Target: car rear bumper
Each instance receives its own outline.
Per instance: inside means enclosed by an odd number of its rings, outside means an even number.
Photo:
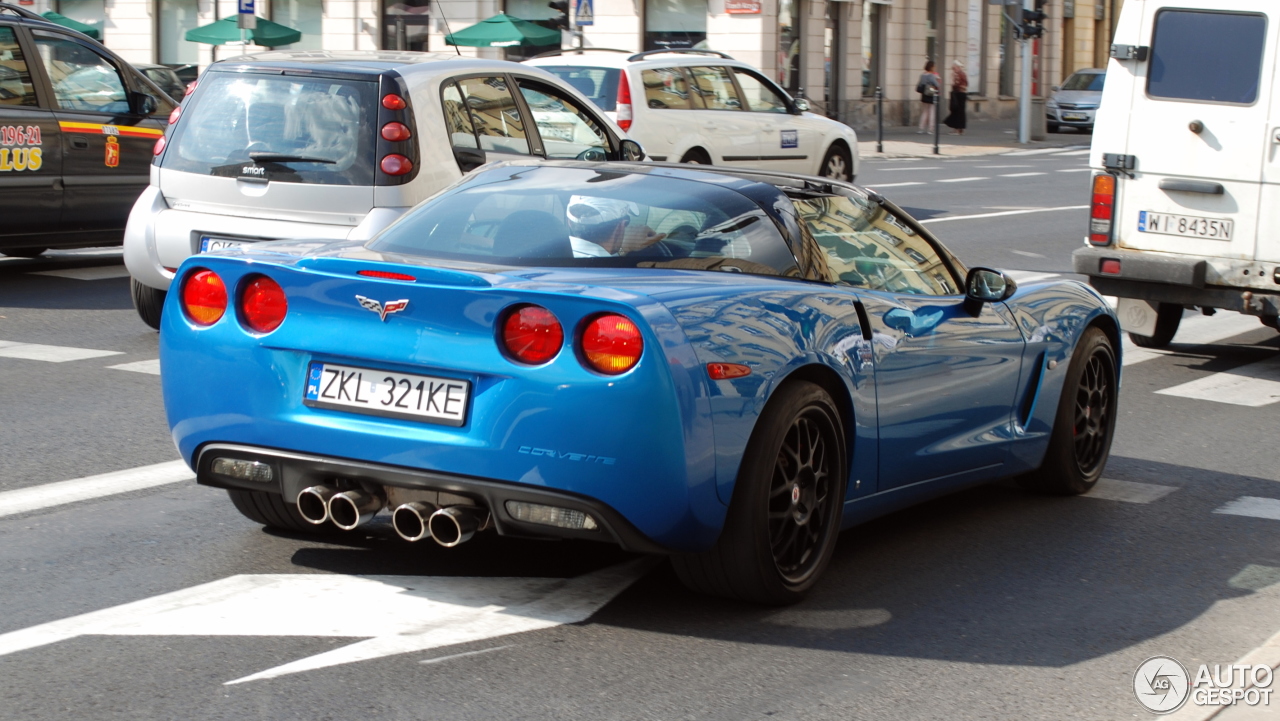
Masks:
[[[566,492],[480,478],[317,455],[302,454],[251,445],[212,443],[202,446],[196,453],[197,483],[213,487],[259,491],[282,494],[290,503],[307,487],[341,480],[375,488],[381,493],[394,498],[395,489],[430,492],[461,497],[489,510],[495,530],[505,536],[582,539],[616,543],[625,550],[643,553],[666,553],[665,549],[648,538],[615,509],[597,500]],[[595,520],[599,528],[595,530],[570,529],[515,520],[507,510],[506,501],[533,503],[583,512]],[[259,461],[273,468],[273,480],[264,483],[239,479],[213,473],[210,468],[215,458],[230,458]]]
[[[1073,252],[1074,271],[1089,276],[1090,284],[1103,295],[1157,302],[1231,310],[1250,315],[1273,316],[1280,315],[1280,284],[1273,290],[1265,288],[1232,287],[1214,284],[1222,275],[1215,259],[1191,256],[1088,246]],[[1119,273],[1102,273],[1103,260],[1119,260]]]

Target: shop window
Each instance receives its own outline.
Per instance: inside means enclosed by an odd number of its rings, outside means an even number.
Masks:
[[[199,26],[197,3],[193,0],[159,0],[158,43],[158,61],[163,64],[174,65],[190,64],[199,62],[198,45],[185,39],[186,32]]]
[[[867,97],[874,96],[876,88],[882,85],[880,70],[883,42],[882,5],[877,3],[866,2],[863,7],[862,19],[861,42],[862,63],[861,72],[862,95]]]
[[[394,50],[428,51],[429,15],[429,0],[401,0],[397,3],[390,0],[383,0],[381,49]]]
[[[645,27],[644,42],[646,50],[672,48],[706,48],[708,9],[707,0],[645,0]]]
[[[779,44],[777,68],[777,81],[792,95],[799,95],[801,90],[801,74],[803,51],[801,19],[803,15],[801,4],[803,0],[779,0],[778,30]]]

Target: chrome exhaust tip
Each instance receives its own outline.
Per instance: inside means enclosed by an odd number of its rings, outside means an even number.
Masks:
[[[334,488],[322,485],[307,487],[301,491],[295,501],[300,516],[306,521],[314,525],[321,525],[330,520],[329,500],[338,492]]]
[[[328,516],[335,526],[343,530],[352,530],[370,521],[383,507],[383,501],[380,497],[363,490],[356,489],[334,494],[328,501]]]
[[[440,545],[446,547],[454,547],[471,539],[482,524],[483,510],[472,506],[450,506],[436,511],[428,518],[429,535]]]
[[[415,542],[430,537],[429,518],[440,509],[432,503],[410,502],[398,506],[394,511],[392,517],[392,525],[398,535],[406,541]]]

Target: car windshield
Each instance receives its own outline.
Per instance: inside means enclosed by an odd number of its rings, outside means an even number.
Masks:
[[[414,209],[373,239],[367,247],[378,251],[439,259],[520,266],[661,268],[736,272],[764,275],[799,276],[796,260],[772,219],[755,203],[737,192],[708,183],[651,174],[576,167],[515,165],[481,171]]]
[[[1067,81],[1062,85],[1062,90],[1071,91],[1091,91],[1102,92],[1105,80],[1105,73],[1076,73],[1069,77]]]
[[[376,82],[244,73],[211,73],[201,80],[197,103],[186,109],[162,161],[163,168],[224,177],[247,177],[282,182],[346,185],[374,185]]]
[[[616,109],[617,88],[621,71],[613,68],[570,66],[539,66],[543,69],[557,76],[583,94],[602,110],[613,113]]]

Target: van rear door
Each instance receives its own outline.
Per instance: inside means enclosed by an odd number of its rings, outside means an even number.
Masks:
[[[1126,61],[1111,64],[1112,72],[1134,71],[1127,153],[1136,157],[1137,179],[1121,180],[1116,235],[1121,245],[1127,248],[1252,260],[1255,254],[1264,151],[1268,146],[1268,116],[1273,100],[1273,79],[1276,29],[1266,13],[1275,8],[1274,0],[1235,0],[1230,11],[1193,10],[1146,2],[1140,38],[1151,47],[1146,62]],[[1101,147],[1103,153],[1123,152]]]
[[[1280,263],[1280,92],[1273,92],[1270,104],[1270,114],[1265,143],[1259,226],[1262,230],[1259,234],[1256,258],[1260,261]],[[1275,72],[1280,73],[1280,55],[1276,60],[1277,65]],[[1275,278],[1275,270],[1271,269],[1271,276]]]

